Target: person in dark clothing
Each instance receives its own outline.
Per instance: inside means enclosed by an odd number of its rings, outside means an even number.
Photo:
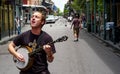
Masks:
[[[49,34],[42,30],[42,28],[45,23],[45,15],[42,13],[44,12],[36,11],[32,14],[30,23],[31,29],[32,30],[29,30],[21,34],[16,37],[15,38],[8,46],[8,51],[15,57],[20,61],[23,62],[25,62],[25,59],[22,54],[21,54],[17,52],[16,53],[15,47],[18,46],[27,46],[32,48],[33,47],[29,44],[34,43],[36,43],[36,46],[34,50],[33,48],[33,52],[35,49],[39,48],[39,46],[42,46],[42,50],[40,52],[36,52],[33,56],[34,60],[32,66],[30,67],[26,70],[20,70],[20,74],[50,74],[49,70],[48,69],[48,62],[52,62],[54,58],[54,55],[52,55],[56,52],[54,44],[48,44],[48,43],[53,41],[52,37]],[[39,37],[42,35],[42,36],[40,39]]]
[[[73,32],[75,40],[74,39],[75,42],[78,41],[79,35],[79,31],[82,27],[81,26],[82,21],[79,19],[79,15],[77,14],[76,13],[72,23],[71,28],[71,30],[73,26]]]

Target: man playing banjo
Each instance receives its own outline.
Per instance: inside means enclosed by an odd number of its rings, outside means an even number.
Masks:
[[[32,14],[30,22],[31,30],[29,30],[19,35],[10,43],[8,47],[8,51],[19,61],[23,63],[27,62],[24,60],[27,58],[23,57],[23,55],[16,51],[15,48],[17,46],[27,46],[33,49],[31,50],[33,51],[37,48],[39,48],[39,46],[42,46],[43,50],[39,51],[41,52],[36,52],[33,56],[34,60],[32,66],[31,65],[28,69],[22,70],[20,70],[20,74],[50,74],[49,70],[48,69],[48,65],[47,61],[50,62],[52,62],[54,58],[53,54],[56,52],[54,44],[48,44],[48,43],[53,41],[52,37],[47,33],[42,30],[42,28],[45,23],[45,18],[46,18],[44,13],[40,11],[36,11]],[[23,53],[25,52],[23,51],[22,51]],[[25,48],[24,50],[26,50]]]

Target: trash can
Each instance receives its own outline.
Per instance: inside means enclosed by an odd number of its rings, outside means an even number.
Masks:
[[[91,32],[91,24],[89,23],[87,23],[87,28],[88,32]]]
[[[112,41],[114,40],[114,34],[115,36],[114,31],[114,22],[106,22],[106,39]]]

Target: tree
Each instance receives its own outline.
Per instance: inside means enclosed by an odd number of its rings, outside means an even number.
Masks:
[[[69,11],[68,7],[69,8],[68,2],[66,5],[65,3],[64,10],[64,17],[68,16]]]

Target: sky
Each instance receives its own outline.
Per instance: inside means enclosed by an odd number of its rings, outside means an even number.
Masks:
[[[57,6],[60,10],[62,13],[64,9],[64,6],[67,2],[69,0],[51,0],[54,2],[55,6]]]

